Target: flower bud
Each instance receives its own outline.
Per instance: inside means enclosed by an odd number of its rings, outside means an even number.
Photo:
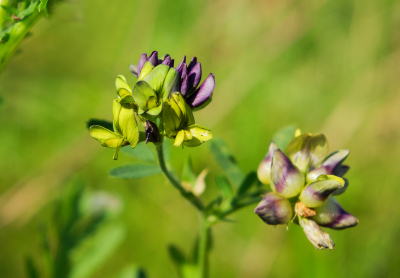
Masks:
[[[199,110],[205,107],[211,102],[212,98],[212,94],[215,87],[215,78],[214,74],[210,73],[210,74],[197,90],[196,88],[194,93],[190,95],[187,99],[188,105],[195,111]]]
[[[302,202],[308,207],[313,208],[321,206],[329,197],[331,193],[340,188],[344,187],[344,179],[331,175],[321,175],[313,182],[308,185],[301,193],[299,198],[301,202]]]
[[[158,100],[157,94],[154,91],[146,81],[138,81],[133,88],[132,92],[133,98],[135,102],[138,106],[140,108],[139,113],[139,114],[143,114],[145,112],[150,115],[155,116],[159,114],[161,112],[162,108],[162,102]]]
[[[317,134],[313,135],[308,133],[304,133],[296,137],[287,145],[286,152],[293,163],[295,165],[305,174],[309,169],[313,170],[312,169],[318,166],[325,158],[328,154],[329,150],[327,138],[322,134]]]
[[[286,198],[290,198],[298,195],[301,191],[305,183],[305,178],[304,176],[282,151],[279,148],[274,151],[272,162],[271,187],[272,190],[277,192]]]
[[[165,132],[167,137],[173,138],[177,135],[178,131],[184,128],[194,124],[194,119],[193,114],[180,93],[176,92],[171,95],[171,98],[164,100],[164,107],[162,113],[163,121]]]
[[[161,142],[161,138],[159,130],[156,124],[148,120],[146,120],[145,134],[146,136],[146,144],[150,142],[156,143]]]
[[[114,131],[119,134],[123,135],[123,136],[130,144],[133,149],[139,141],[139,131],[138,126],[133,110],[129,104],[122,104],[115,100],[114,99],[113,106],[113,121]]]
[[[336,200],[334,197],[330,197],[326,203],[319,207],[315,209],[316,215],[311,218],[313,220],[321,226],[339,230],[347,228],[356,226],[359,222],[357,218],[351,214],[345,211]]]
[[[258,168],[257,174],[260,181],[265,184],[270,184],[271,180],[271,167],[273,154],[274,150],[278,148],[276,144],[273,142],[271,142],[269,148],[268,152],[265,158],[263,159]]]
[[[300,218],[300,225],[302,226],[305,233],[310,242],[318,249],[324,249],[328,248],[332,250],[333,250],[335,245],[334,243],[328,234],[322,231],[320,227],[312,220],[305,218]]]
[[[155,66],[149,61],[148,61],[143,65],[143,69],[142,67],[140,74],[138,78],[138,81],[140,81],[144,79],[154,68]]]
[[[115,83],[117,92],[120,98],[119,102],[122,103],[133,103],[134,101],[131,88],[127,82],[126,81],[125,77],[121,75],[118,75],[118,76]]]
[[[293,213],[292,207],[287,199],[277,193],[273,192],[269,192],[264,196],[262,200],[255,209],[254,211],[265,223],[269,225],[273,225],[286,224],[291,220]]]

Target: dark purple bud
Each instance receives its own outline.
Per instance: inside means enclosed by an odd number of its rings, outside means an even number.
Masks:
[[[180,66],[178,66],[177,70],[181,77],[181,79],[184,79],[187,75],[187,68],[186,63],[181,64]]]
[[[190,107],[193,108],[199,108],[209,100],[211,99],[213,91],[215,87],[215,78],[214,74],[210,73],[210,74],[206,79],[201,85],[198,90],[197,90],[191,95],[187,98],[187,102]]]
[[[194,56],[188,66],[188,72],[190,72],[194,67],[197,63],[197,58],[195,57]]]
[[[183,58],[182,62],[179,64],[177,68],[178,72],[181,70],[179,69],[183,67],[184,64],[186,68],[186,54]]]
[[[180,90],[183,97],[186,97],[188,90],[188,77],[186,74],[185,76],[182,80],[181,86]]]
[[[255,209],[254,211],[266,224],[271,225],[285,224],[289,222],[292,217],[293,211],[289,201],[282,196],[274,192],[269,192],[264,196],[262,200]]]
[[[153,51],[149,57],[148,60],[150,62],[155,66],[159,65],[158,64],[158,53],[157,51]]]
[[[146,120],[145,135],[146,133],[146,144],[150,142],[156,143],[161,141],[160,133],[156,124],[150,121]]]
[[[321,226],[339,230],[356,226],[359,222],[357,218],[351,214],[345,211],[336,200],[336,199],[332,197],[323,205],[315,209],[316,215],[311,218],[313,220]]]
[[[164,58],[164,59],[161,64],[168,65],[169,65],[170,61],[171,63],[171,59],[170,55],[166,54]]]
[[[189,95],[194,92],[199,84],[202,74],[201,65],[202,64],[198,63],[189,71],[189,67],[188,70],[188,79],[189,91]]]
[[[140,57],[137,67],[137,76],[140,76],[141,71],[143,67],[143,66],[147,60],[147,53],[143,53]]]

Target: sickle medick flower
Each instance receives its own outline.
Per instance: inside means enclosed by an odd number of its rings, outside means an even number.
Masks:
[[[116,149],[114,159],[117,159],[120,148],[129,145],[133,148],[140,142],[144,140],[139,140],[140,134],[138,122],[142,124],[145,130],[146,143],[151,142],[159,145],[165,137],[175,139],[174,146],[182,146],[195,147],[211,139],[212,135],[210,130],[195,123],[193,112],[203,108],[211,102],[213,91],[215,87],[215,76],[211,73],[199,87],[202,73],[201,66],[196,57],[186,66],[186,55],[176,69],[174,66],[174,60],[167,54],[159,59],[157,51],[153,51],[148,57],[145,52],[141,56],[137,66],[131,65],[130,70],[138,79],[134,86],[130,86],[124,76],[119,75],[115,82],[118,98],[113,101],[113,131],[100,126],[94,126],[90,127],[91,136],[100,142],[103,146]]]
[[[271,142],[267,155],[258,168],[258,176],[260,181],[271,186],[272,192],[267,193],[256,208],[255,213],[266,223],[270,225],[288,224],[293,214],[294,214],[310,242],[318,249],[333,248],[334,244],[329,235],[321,230],[320,226],[335,229],[344,229],[358,225],[358,219],[343,209],[332,195],[340,195],[347,189],[348,181],[342,177],[350,168],[346,165],[341,165],[349,154],[349,150],[340,150],[329,155],[328,142],[325,135],[304,133],[294,138],[288,145],[285,153],[277,147],[275,143]]]

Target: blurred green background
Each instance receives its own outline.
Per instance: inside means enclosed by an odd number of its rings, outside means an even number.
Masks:
[[[136,63],[141,53],[157,50],[162,54],[169,53],[178,63],[184,55],[198,57],[203,67],[203,79],[211,72],[215,73],[217,83],[212,104],[195,114],[197,122],[212,129],[213,134],[226,140],[243,169],[248,172],[256,169],[266,153],[272,134],[284,125],[294,124],[305,132],[326,133],[332,151],[343,147],[352,150],[347,162],[352,168],[346,176],[351,183],[347,193],[337,198],[344,208],[358,217],[361,222],[357,227],[343,231],[328,231],[337,245],[334,251],[317,251],[307,240],[301,228],[294,225],[273,228],[262,223],[250,206],[234,215],[235,223],[221,223],[214,227],[214,247],[211,254],[210,277],[400,277],[400,207],[398,198],[400,193],[400,69],[400,1],[388,0],[320,0],[290,1],[265,0],[167,1],[163,0],[123,1],[86,0],[82,1],[66,1],[56,6],[49,18],[42,19],[32,30],[33,35],[23,41],[18,54],[10,60],[0,77],[0,95],[3,100],[0,106],[0,277],[26,277],[23,261],[25,254],[40,255],[39,224],[49,225],[51,210],[50,201],[59,197],[65,184],[73,177],[80,176],[92,190],[106,191],[121,197],[124,206],[122,213],[116,221],[127,225],[125,240],[92,277],[113,277],[128,264],[133,263],[143,266],[151,277],[176,277],[166,249],[169,243],[175,243],[186,251],[190,249],[198,229],[198,219],[195,211],[162,176],[138,180],[118,180],[108,178],[108,169],[134,161],[123,154],[117,162],[112,160],[113,150],[103,148],[89,136],[85,123],[90,117],[111,120],[111,100],[115,97],[114,80],[119,73],[125,75],[131,83],[135,80],[128,70],[129,63]],[[173,164],[179,171],[188,153],[193,157],[195,171],[209,168],[207,200],[216,192],[214,178],[220,170],[205,144],[198,148],[173,149]]]

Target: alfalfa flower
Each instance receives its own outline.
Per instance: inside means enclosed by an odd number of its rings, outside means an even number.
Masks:
[[[266,157],[261,163],[258,170],[258,174],[260,181],[271,186],[272,192],[266,194],[260,204],[256,207],[255,211],[263,221],[270,225],[287,224],[294,213],[298,218],[298,222],[303,228],[308,238],[318,249],[333,248],[334,244],[330,237],[318,227],[321,226],[336,229],[343,229],[352,227],[358,224],[357,218],[342,209],[332,195],[338,195],[344,192],[348,184],[347,180],[343,179],[343,175],[349,170],[349,166],[341,165],[349,153],[349,150],[340,150],[329,155],[328,142],[325,135],[304,133],[294,138],[288,145],[285,153],[277,147],[275,143],[271,143]],[[290,203],[290,210],[287,208]]]
[[[197,57],[193,58],[190,64],[186,65],[186,55],[177,68],[174,68],[174,60],[167,54],[159,59],[157,51],[153,51],[148,57],[145,52],[141,56],[137,66],[131,65],[130,69],[137,78],[137,82],[131,87],[124,76],[119,75],[115,82],[118,98],[113,101],[113,130],[109,130],[101,126],[94,126],[90,128],[92,137],[101,142],[103,146],[117,149],[113,158],[116,159],[120,148],[129,144],[133,149],[139,141],[144,141],[144,139],[139,140],[140,134],[138,123],[142,124],[145,130],[144,134],[146,143],[151,142],[159,145],[165,137],[175,139],[174,146],[182,146],[195,147],[212,138],[211,130],[195,123],[193,111],[203,108],[210,103],[215,85],[215,77],[211,73],[199,87],[201,76],[201,64],[197,62]]]

